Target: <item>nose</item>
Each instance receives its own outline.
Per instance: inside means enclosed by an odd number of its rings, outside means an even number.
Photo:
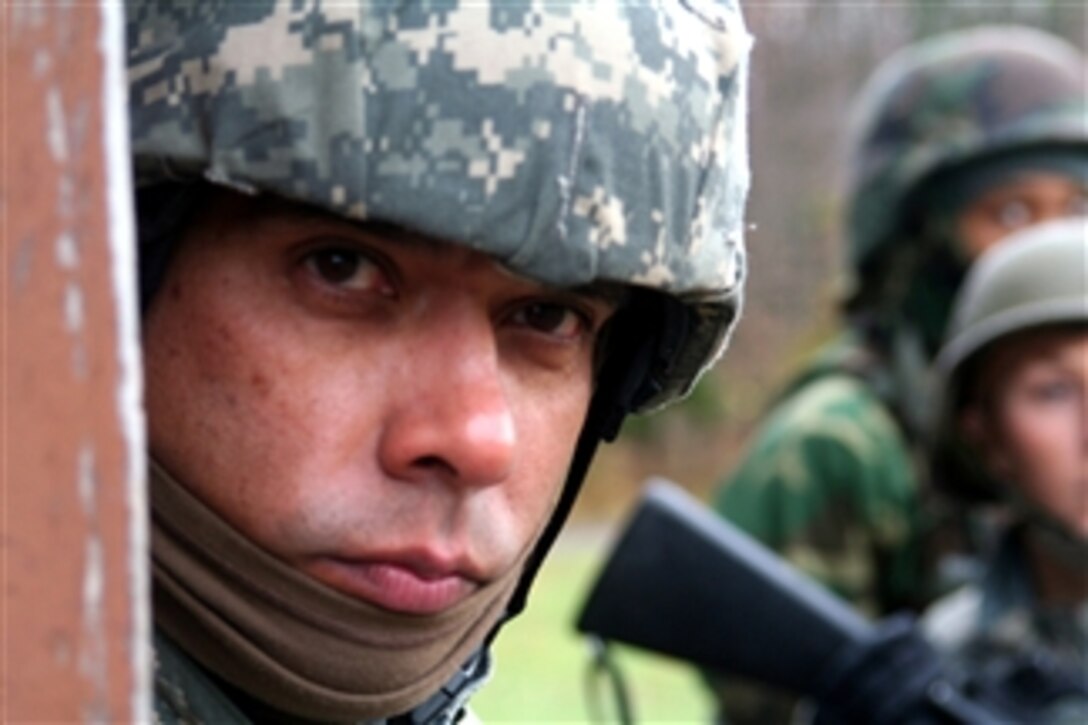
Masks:
[[[1067,218],[1084,216],[1088,210],[1086,203],[1085,192],[1081,184],[1068,183],[1067,186],[1052,192],[1046,198],[1041,200],[1033,223],[1042,223]]]
[[[1040,208],[1036,216],[1032,221],[1033,224],[1041,224],[1074,216],[1078,213],[1071,209],[1070,202],[1052,202]]]
[[[503,372],[495,333],[489,321],[449,310],[419,335],[411,353],[406,355],[400,373],[400,390],[389,393],[396,399],[385,419],[379,441],[379,460],[386,474],[397,480],[419,482],[439,480],[462,486],[485,487],[501,483],[510,477],[518,443],[515,417]]]

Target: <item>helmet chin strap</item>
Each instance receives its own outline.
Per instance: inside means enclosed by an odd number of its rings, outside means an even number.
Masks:
[[[1071,527],[1024,494],[1016,483],[1004,476],[993,481],[998,491],[998,499],[1006,506],[1023,528],[1061,568],[1084,574],[1088,573],[1088,539],[1078,535]]]
[[[514,617],[524,609],[530,588],[545,558],[567,520],[579,493],[591,462],[601,441],[611,442],[616,438],[627,414],[658,393],[677,350],[681,348],[690,330],[690,312],[674,297],[648,292],[636,291],[629,303],[618,313],[610,327],[605,361],[597,377],[597,385],[556,507],[527,561],[519,582],[507,607],[506,617],[490,632],[487,642],[492,640],[504,622]],[[647,330],[657,331],[647,335]]]
[[[164,279],[171,259],[181,237],[196,211],[206,203],[211,193],[211,186],[201,182],[179,183],[162,184],[138,190],[136,208],[138,239],[140,310],[146,312]]]
[[[1038,540],[1054,557],[1064,568],[1079,572],[1083,574],[1088,573],[1088,541],[1077,536],[1070,532],[1067,527],[1048,517],[1044,521],[1039,517],[1030,517],[1029,524],[1039,532]]]
[[[1064,522],[1027,497],[1014,484],[1006,484],[1006,498],[1028,527],[1036,534],[1036,538],[1063,568],[1088,574],[1088,539],[1080,536]]]
[[[517,616],[525,607],[531,586],[544,560],[569,516],[600,441],[614,441],[627,414],[657,393],[673,359],[687,337],[691,322],[688,310],[673,297],[637,291],[610,323],[604,363],[597,376],[597,385],[556,507],[529,556],[502,618],[493,626],[480,647],[462,668],[462,672],[424,704],[396,722],[413,723],[431,722],[428,713],[445,710],[453,698],[462,696],[467,674],[475,669],[504,624]],[[647,334],[646,330],[656,330],[656,334]]]

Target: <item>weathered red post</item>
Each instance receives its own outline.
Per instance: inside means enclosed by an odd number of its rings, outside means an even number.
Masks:
[[[112,0],[99,2],[3,3],[0,90],[0,219],[4,249],[0,269],[0,648],[0,722],[120,722],[148,720],[148,606],[145,556],[144,451],[129,173],[123,73],[123,5]]]

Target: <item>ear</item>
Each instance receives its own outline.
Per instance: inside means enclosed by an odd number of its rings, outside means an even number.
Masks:
[[[1000,427],[993,412],[983,410],[975,403],[962,409],[958,419],[958,426],[960,434],[971,449],[977,452],[985,467],[998,476],[1005,477],[1011,472],[1011,463],[1007,454],[1007,450],[999,433]]]

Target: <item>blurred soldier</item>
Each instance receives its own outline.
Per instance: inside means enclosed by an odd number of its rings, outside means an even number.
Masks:
[[[130,103],[144,300],[143,334],[150,450],[157,716],[160,722],[453,722],[491,669],[487,645],[522,607],[534,574],[565,519],[599,440],[612,438],[626,413],[654,408],[683,395],[723,348],[737,315],[744,270],[742,213],[748,185],[744,104],[749,39],[734,1],[539,4],[519,0],[373,3],[178,2],[128,3]]]
[[[1083,213],[1088,175],[1088,118],[1085,111],[1084,57],[1063,41],[1032,29],[988,27],[944,35],[903,49],[879,67],[859,95],[849,136],[852,140],[847,222],[851,285],[844,307],[845,329],[779,396],[738,466],[724,480],[714,505],[721,513],[854,604],[874,615],[922,605],[934,592],[923,566],[923,533],[929,525],[918,500],[922,486],[916,452],[924,409],[924,374],[939,343],[953,296],[971,260],[1006,233],[1050,218]],[[786,719],[789,705],[742,688],[723,694],[730,721],[766,723]]]
[[[1026,722],[1088,722],[1088,223],[1078,220],[1058,222],[1020,233],[983,256],[968,277],[954,312],[947,342],[936,361],[941,407],[934,447],[935,477],[966,502],[1002,502],[1008,517],[997,546],[987,561],[982,579],[937,602],[925,616],[927,633],[961,670],[1015,702],[1024,712]]]

